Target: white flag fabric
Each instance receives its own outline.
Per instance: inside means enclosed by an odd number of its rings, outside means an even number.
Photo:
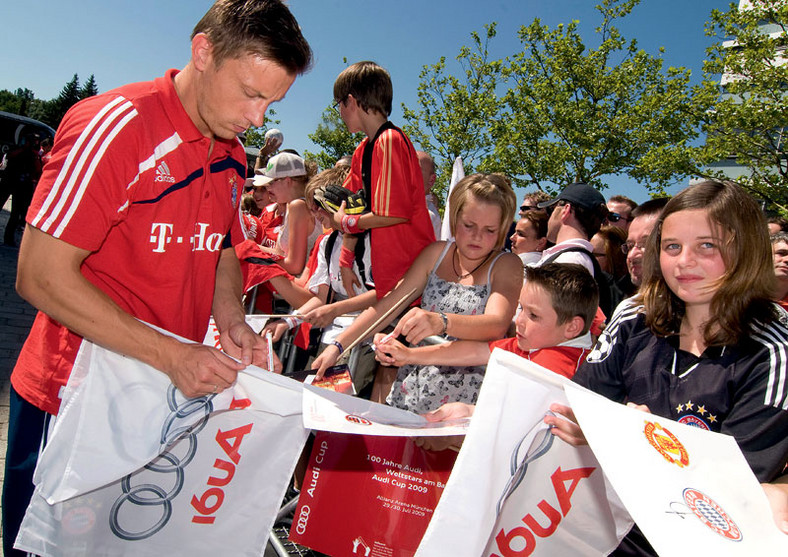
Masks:
[[[574,412],[590,445],[620,497],[655,550],[661,555],[698,555],[731,556],[788,555],[788,537],[777,529],[765,494],[746,461],[733,437],[680,423],[618,404],[572,384],[566,391]]]
[[[604,555],[613,550],[632,526],[632,521],[608,485],[599,465],[588,447],[572,447],[551,434],[542,421],[551,403],[567,403],[562,386],[567,380],[511,353],[495,349],[492,353],[471,424],[449,480],[416,555],[426,557],[437,555],[467,556],[564,555]]]
[[[284,416],[300,414],[302,385],[295,381],[250,366],[238,375],[238,380],[233,388],[218,394],[188,400],[174,388],[166,375],[143,363],[120,355],[85,341],[82,345],[49,440],[41,456],[33,480],[49,503],[60,502],[104,485],[136,470],[150,461],[192,425],[213,412],[229,409],[234,397],[240,399],[250,398],[255,407]],[[273,385],[288,395],[275,397],[260,396],[256,387],[260,382]]]
[[[458,156],[455,160],[452,167],[452,175],[449,187],[447,192],[443,219],[441,226],[441,234],[439,239],[444,240],[454,239],[450,229],[450,222],[449,218],[450,214],[450,207],[449,198],[454,187],[465,175],[462,158]]]
[[[465,419],[448,422],[429,422],[423,416],[404,410],[310,385],[305,384],[303,395],[303,414],[304,426],[309,429],[342,433],[379,436],[413,437],[465,435],[470,421]]]
[[[301,383],[251,367],[241,372],[234,387],[220,394],[192,399],[183,398],[163,373],[85,341],[59,413],[35,474],[36,490],[15,544],[18,548],[40,555],[122,555],[203,554],[260,555],[308,433],[301,420]]]

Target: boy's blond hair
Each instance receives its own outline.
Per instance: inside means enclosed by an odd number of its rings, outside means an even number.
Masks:
[[[525,266],[525,278],[528,283],[541,287],[550,297],[551,304],[558,317],[557,324],[561,325],[578,315],[584,320],[584,327],[579,336],[588,332],[598,309],[599,291],[596,281],[586,268],[581,265],[572,263],[548,263],[538,267]]]
[[[340,103],[345,101],[349,95],[353,96],[364,111],[375,110],[387,118],[391,113],[392,109],[393,89],[390,75],[385,69],[374,62],[368,61],[362,61],[354,64],[343,70],[335,80],[333,93],[335,102]]]

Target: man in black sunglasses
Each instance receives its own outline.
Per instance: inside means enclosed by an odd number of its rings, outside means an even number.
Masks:
[[[620,228],[626,232],[632,220],[631,214],[638,204],[634,201],[623,195],[613,195],[607,202],[607,206],[609,213],[604,225],[607,226],[614,226]]]
[[[543,191],[536,191],[531,193],[526,193],[523,202],[519,208],[519,216],[520,218],[524,217],[526,212],[530,210],[545,210],[539,208],[537,204],[548,201],[552,198],[549,194]]]

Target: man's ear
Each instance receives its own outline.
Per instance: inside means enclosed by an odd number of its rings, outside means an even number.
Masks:
[[[213,54],[213,46],[205,33],[198,33],[192,40],[191,48],[192,62],[198,71],[204,71],[211,62]]]
[[[577,337],[581,335],[585,326],[585,320],[578,315],[576,315],[568,320],[564,325],[564,335],[567,340],[570,340]]]
[[[560,208],[562,212],[561,213],[561,220],[562,222],[566,222],[566,221],[572,213],[572,205],[568,203],[567,203]]]

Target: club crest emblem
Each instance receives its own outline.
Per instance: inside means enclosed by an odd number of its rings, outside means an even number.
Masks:
[[[235,175],[232,175],[229,180],[229,184],[231,188],[232,206],[237,209],[238,208],[239,198],[238,200],[239,194],[238,181]]]
[[[365,425],[367,426],[372,425],[372,422],[362,417],[350,414],[345,416],[345,419],[349,422],[361,425]]]
[[[647,421],[644,430],[644,434],[650,445],[653,447],[669,462],[683,468],[689,465],[689,460],[688,451],[674,434],[657,423]]]
[[[741,531],[733,521],[717,503],[706,495],[699,491],[691,488],[686,488],[683,492],[683,496],[686,504],[691,511],[695,514],[702,523],[719,535],[734,541],[740,541],[743,537]]]

